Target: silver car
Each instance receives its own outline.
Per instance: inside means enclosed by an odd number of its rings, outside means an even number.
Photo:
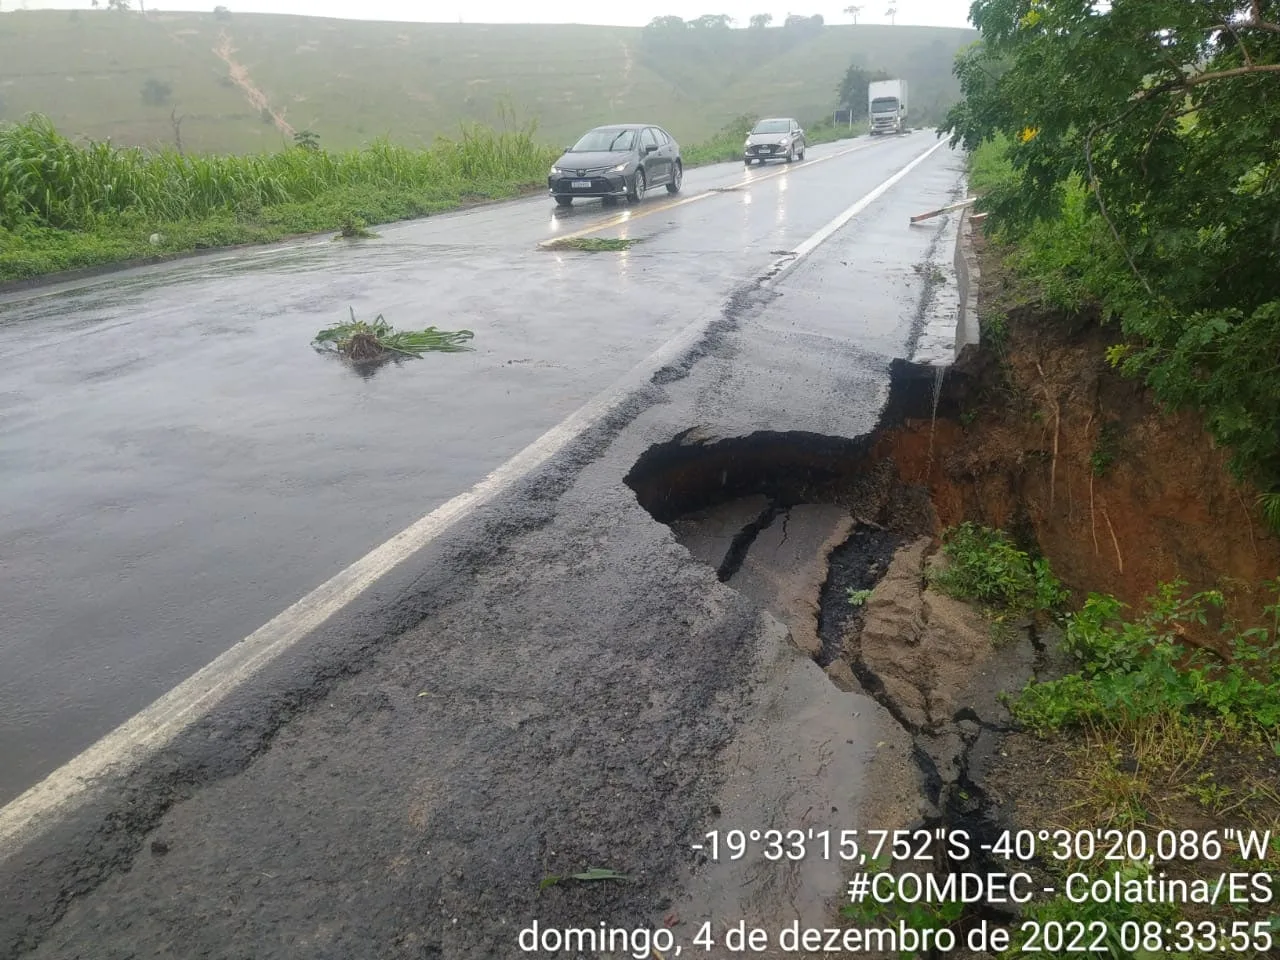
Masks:
[[[743,156],[745,165],[749,166],[754,162],[762,163],[772,159],[784,159],[788,162],[804,159],[806,143],[804,131],[795,118],[770,118],[760,120],[745,139]]]

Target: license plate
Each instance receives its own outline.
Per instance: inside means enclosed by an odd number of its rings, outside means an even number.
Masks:
[[[573,181],[571,185],[572,189],[589,189],[592,185],[592,181]]]

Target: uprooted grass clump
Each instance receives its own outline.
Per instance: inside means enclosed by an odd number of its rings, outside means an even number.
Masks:
[[[358,362],[378,361],[393,356],[422,357],[425,352],[457,352],[469,349],[465,344],[475,336],[470,330],[442,331],[433,326],[420,331],[396,331],[380,314],[372,321],[361,321],[356,319],[353,308],[349,308],[351,317],[349,322],[336,324],[319,332],[312,343],[318,349],[334,351],[347,359]]]
[[[626,250],[640,241],[638,238],[594,238],[572,237],[554,241],[547,245],[548,249],[570,249],[589,252],[606,252]]]

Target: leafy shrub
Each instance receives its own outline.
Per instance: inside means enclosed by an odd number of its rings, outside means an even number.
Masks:
[[[948,562],[945,568],[930,575],[932,585],[955,598],[975,601],[984,606],[1015,615],[1054,610],[1065,602],[1068,595],[1043,558],[1032,559],[1028,553],[1015,547],[1003,532],[965,522],[944,534],[943,554]]]
[[[1229,727],[1259,729],[1273,734],[1280,725],[1280,604],[1266,607],[1271,625],[1236,632],[1229,624],[1221,632],[1230,656],[1226,659],[1184,640],[1189,628],[1205,628],[1208,610],[1221,607],[1224,599],[1218,591],[1204,591],[1185,596],[1185,582],[1162,583],[1139,618],[1127,621],[1122,615],[1123,605],[1113,597],[1094,594],[1067,622],[1066,645],[1082,669],[1059,680],[1030,684],[1012,705],[1016,718],[1041,733],[1104,719],[1124,723],[1165,713],[1197,713],[1219,717]],[[1280,589],[1280,584],[1270,583],[1268,589]]]
[[[851,606],[860,607],[864,605],[873,593],[872,589],[855,589],[851,588],[847,590],[847,601]]]

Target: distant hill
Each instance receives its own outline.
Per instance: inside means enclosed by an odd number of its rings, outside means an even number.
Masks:
[[[852,60],[908,79],[915,117],[934,121],[959,92],[950,72],[954,54],[978,36],[969,30],[881,25],[682,30],[556,25],[414,24],[252,14],[130,13],[87,11],[19,11],[0,14],[0,120],[16,120],[31,112],[46,113],[66,135],[141,145],[174,144],[176,118],[182,141],[188,151],[247,152],[277,148],[296,131],[312,130],[328,148],[355,147],[383,135],[410,146],[457,132],[460,121],[539,123],[542,138],[565,143],[596,123],[641,119],[663,124],[681,141],[703,140],[741,113],[795,115],[807,122],[828,115],[835,106],[835,87]]]

